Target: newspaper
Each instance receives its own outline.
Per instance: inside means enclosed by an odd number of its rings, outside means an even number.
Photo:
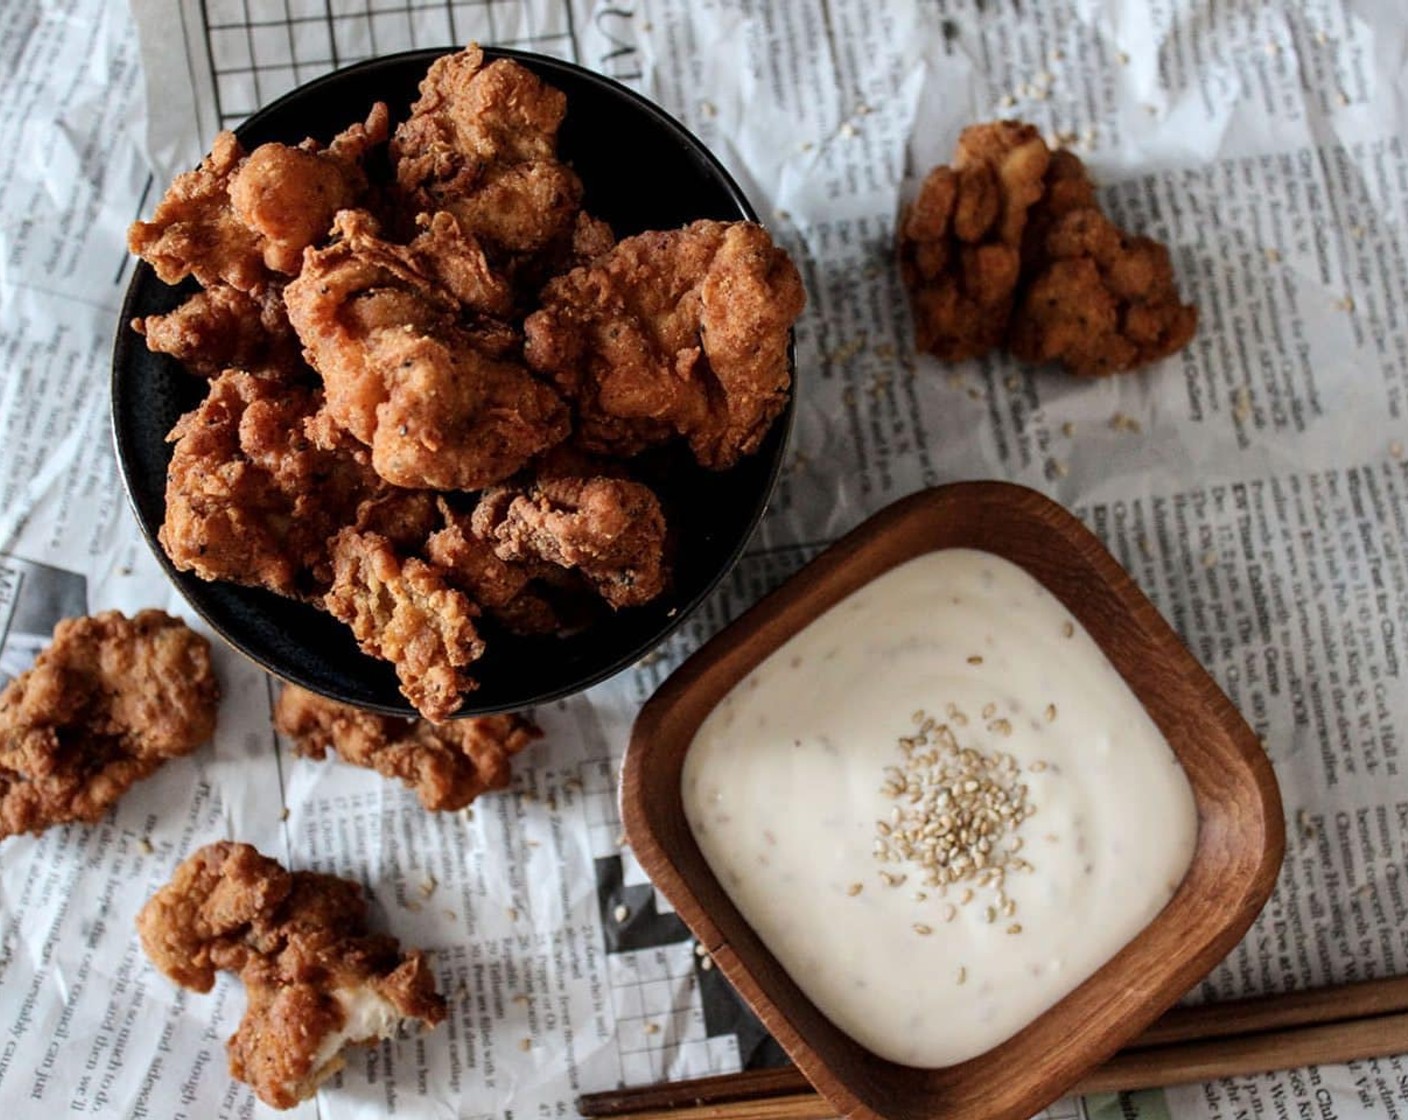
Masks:
[[[1275,896],[1244,942],[1189,998],[1214,1000],[1408,972],[1408,777],[1403,773],[1408,617],[1408,237],[1408,91],[1402,76],[1408,24],[1391,4],[1301,3],[1060,3],[676,0],[407,3],[271,0],[52,0],[0,9],[0,683],[25,669],[61,616],[154,606],[189,614],[144,545],[123,499],[107,431],[107,359],[129,270],[123,232],[227,125],[316,74],[380,53],[481,40],[568,57],[636,87],[683,121],[724,160],[804,272],[810,303],[797,332],[797,413],[786,470],[767,518],[737,570],[674,640],[615,681],[536,713],[548,736],[518,763],[513,788],[458,814],[426,815],[409,792],[355,768],[295,758],[270,730],[276,683],[216,642],[225,698],[215,742],[137,786],[101,824],[5,841],[0,850],[0,1098],[7,1116],[246,1117],[268,1112],[226,1074],[223,1044],[243,1012],[239,985],[224,977],[207,996],[176,990],[143,959],[132,931],[138,906],[198,844],[225,837],[247,841],[293,866],[335,871],[366,884],[378,926],[430,951],[452,1014],[439,1030],[367,1049],[297,1117],[570,1116],[577,1093],[775,1061],[780,1052],[739,1005],[621,843],[613,786],[631,721],[642,700],[704,639],[864,516],[922,485],[999,477],[1037,487],[1077,511],[1119,557],[1262,736],[1283,787],[1290,842]],[[1026,118],[1088,160],[1120,224],[1169,242],[1182,291],[1201,308],[1198,335],[1185,352],[1137,375],[1087,382],[993,357],[948,368],[917,356],[891,249],[896,216],[926,168],[946,159],[963,124],[999,116]],[[1408,1113],[1408,1058],[1057,1103],[1051,1117],[1396,1117]]]

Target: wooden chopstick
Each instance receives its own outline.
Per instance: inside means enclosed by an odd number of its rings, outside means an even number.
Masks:
[[[1356,983],[1271,996],[1172,1009],[1114,1057],[1083,1080],[1075,1091],[1092,1092],[1130,1090],[1310,1064],[1326,1064],[1408,1051],[1408,977]],[[586,1117],[630,1116],[642,1120],[661,1114],[691,1120],[737,1116],[794,1120],[834,1115],[795,1067],[786,1067],[588,1094],[579,1098],[579,1111]],[[728,1105],[749,1105],[744,1111],[714,1111]]]
[[[1121,1053],[1075,1085],[1073,1093],[1116,1092],[1137,1090],[1310,1065],[1332,1064],[1408,1052],[1408,1013],[1391,1015],[1203,1042],[1174,1044]],[[834,1120],[837,1111],[814,1091],[673,1108],[652,1108],[612,1114],[638,1120]],[[583,1109],[583,1116],[605,1115]]]

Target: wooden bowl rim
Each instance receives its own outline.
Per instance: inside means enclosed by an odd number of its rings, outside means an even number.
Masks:
[[[955,483],[926,489],[891,504],[839,539],[690,656],[645,703],[634,724],[622,771],[620,795],[624,831],[639,863],[800,1069],[843,1116],[877,1120],[946,1116],[946,1120],[1024,1120],[1062,1095],[1086,1073],[1138,1034],[1228,954],[1249,928],[1271,893],[1284,853],[1284,821],[1276,778],[1261,743],[1232,704],[1118,562],[1075,516],[1037,491],[1002,481]],[[1085,982],[1007,1042],[961,1065],[931,1071],[893,1064],[865,1050],[823,1018],[752,932],[709,870],[684,824],[684,852],[667,850],[651,822],[652,815],[676,813],[683,822],[678,776],[688,742],[663,759],[674,778],[659,805],[660,788],[647,780],[666,750],[659,745],[682,706],[696,710],[683,720],[689,737],[729,688],[809,622],[861,586],[912,557],[946,547],[976,547],[1017,562],[1006,539],[957,539],[885,555],[896,535],[939,532],[957,511],[1002,518],[1009,530],[1043,526],[1061,537],[1075,561],[1117,601],[1129,633],[1168,658],[1183,690],[1197,692],[1207,705],[1201,719],[1222,733],[1217,756],[1236,783],[1236,806],[1250,815],[1235,838],[1259,843],[1259,857],[1241,862],[1233,879],[1208,871],[1209,834],[1225,815],[1199,784],[1194,785],[1200,834],[1192,865],[1175,896],[1151,923]],[[996,1107],[973,1107],[973,1093],[991,1075],[996,1055],[1009,1057],[1040,1029],[1050,1039],[1051,1023],[1070,1018],[1078,996],[1086,1003],[1125,981],[1141,1001],[1112,1024],[1075,1024],[1075,1041],[1055,1054],[1027,1055]],[[817,1019],[872,1063],[875,1073],[862,1084],[831,1067],[812,1045]],[[1165,733],[1186,771],[1191,751],[1206,749],[1171,736],[1122,662],[1097,636],[1098,643]],[[928,1092],[906,1091],[895,1109],[876,1111],[877,1087],[906,1081],[929,1086]],[[1215,917],[1196,929],[1176,929],[1176,920],[1197,902],[1209,904],[1220,898]],[[1152,974],[1130,974],[1130,963],[1158,937],[1175,947],[1154,960]],[[1063,596],[1027,564],[1021,564],[1089,628],[1083,603]],[[764,631],[772,631],[751,655],[724,666],[731,651]],[[766,986],[782,989],[792,1008],[783,1008],[759,979],[759,961],[776,973]],[[699,901],[696,883],[725,900],[719,914],[710,914]],[[934,1098],[960,1089],[969,1093],[958,1106]],[[1217,894],[1193,892],[1203,880]],[[741,933],[730,941],[725,926]]]

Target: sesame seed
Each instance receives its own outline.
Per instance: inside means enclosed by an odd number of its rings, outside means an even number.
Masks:
[[[922,936],[928,936],[933,932],[932,927],[922,923],[915,923],[912,927],[916,933]]]
[[[997,710],[997,706],[995,702],[989,702],[982,710],[981,714],[983,719],[988,720],[994,717]]]
[[[631,912],[629,908],[623,904],[615,906],[613,913],[614,920],[618,923],[624,923],[629,917]]]
[[[1130,55],[1124,51],[1120,51],[1118,54],[1118,60],[1121,65],[1128,65],[1131,59]]]
[[[956,983],[959,985],[963,985],[967,979],[967,970],[965,966],[960,966],[956,975]]]
[[[1064,637],[1069,638],[1073,637],[1075,630],[1074,624],[1068,621],[1063,624],[1062,632]]]
[[[706,971],[712,970],[714,963],[711,957],[706,956],[701,959],[700,965],[701,970]]]
[[[140,850],[145,854],[151,854],[156,850],[148,837],[141,837],[138,842]]]
[[[1007,927],[1006,932],[1010,935],[1020,934],[1022,931],[1022,926],[1018,923],[1013,923]]]
[[[1029,768],[1032,772],[1040,773],[1046,771],[1048,767],[1048,763],[1043,760],[1039,760],[1032,762]]]
[[[1282,255],[1280,251],[1272,246],[1265,249],[1264,254],[1267,260],[1273,263],[1278,262],[1282,259]]]
[[[846,891],[847,895],[853,897],[861,893],[863,889],[863,883],[859,882],[853,882],[847,887]]]
[[[1389,455],[1396,460],[1400,460],[1404,458],[1405,454],[1405,446],[1403,442],[1399,440],[1393,440],[1389,446]]]
[[[652,1022],[647,1022],[643,1027],[644,1034],[653,1035],[660,1033],[661,1028],[658,1023]]]
[[[519,1050],[526,1052],[532,1049],[532,1042],[531,1038],[524,1038],[519,1041]]]
[[[1057,710],[1056,705],[1053,703],[1048,705],[1044,712],[1044,716],[1047,722],[1053,722],[1057,717]]]
[[[967,658],[967,663],[975,666],[983,664],[983,656],[974,654]]]
[[[1070,421],[1067,421],[1062,424],[1061,429],[1062,435],[1070,439],[1075,433],[1075,427],[1074,423]]]

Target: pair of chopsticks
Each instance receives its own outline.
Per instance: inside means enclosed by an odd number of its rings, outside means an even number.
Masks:
[[[1408,976],[1208,1005],[1174,1008],[1103,1065],[1096,1068],[1073,1088],[1074,1093],[1129,1091],[1271,1071],[1408,1053]],[[826,1120],[837,1115],[794,1066],[583,1095],[578,1108],[584,1117],[629,1117],[640,1120]]]

